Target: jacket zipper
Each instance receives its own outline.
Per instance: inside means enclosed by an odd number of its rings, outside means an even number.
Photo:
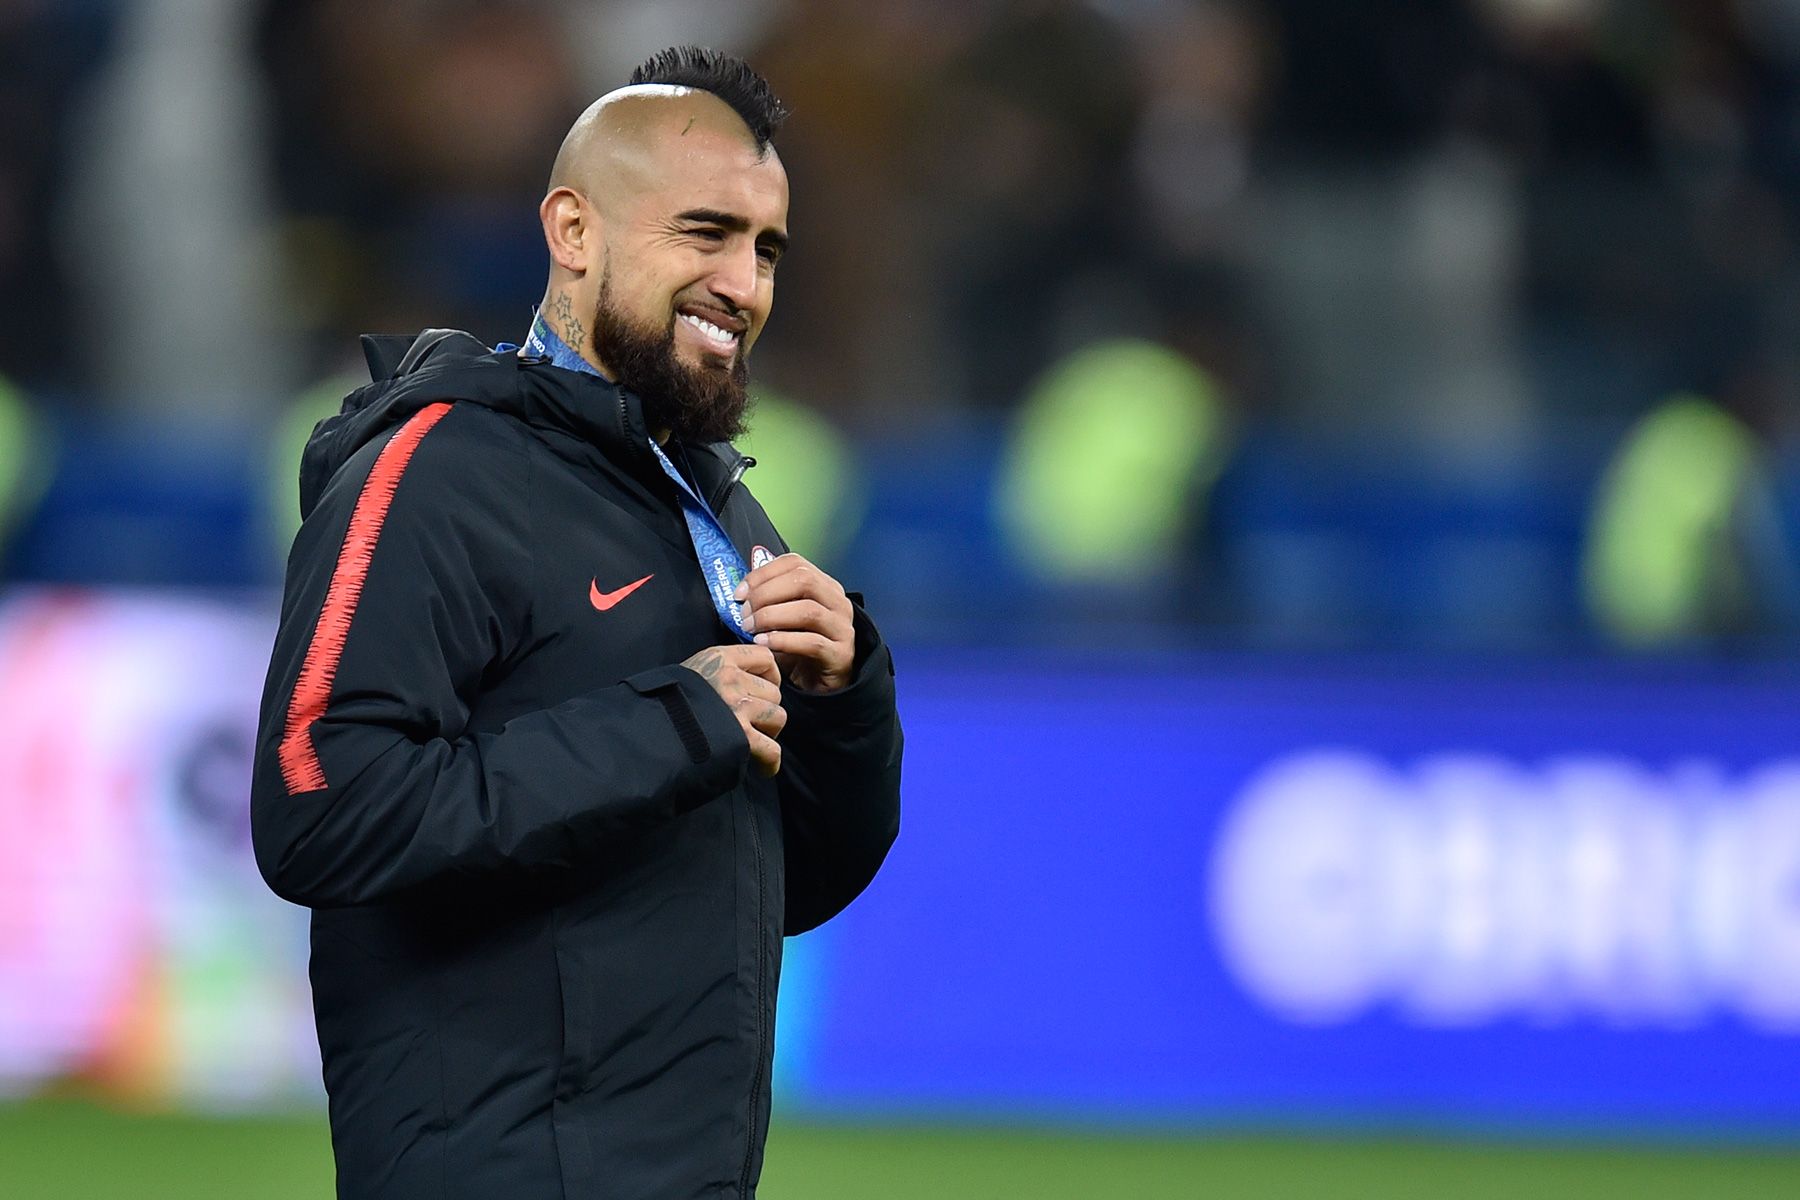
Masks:
[[[716,493],[709,501],[715,515],[721,514],[731,495],[747,470],[756,465],[757,461],[754,457],[741,455]]]
[[[625,445],[641,452],[634,439],[631,435],[631,423],[629,417],[629,409],[626,399],[624,389],[620,388],[618,392],[618,409],[620,420],[620,429]]]
[[[766,990],[767,954],[766,885],[763,854],[754,800],[746,792],[746,806],[749,811],[750,837],[757,876],[758,894],[756,937],[757,941],[757,979],[756,998],[757,1052],[748,1099],[748,1114],[745,1157],[740,1177],[740,1197],[748,1197],[755,1149],[758,1100],[763,1080],[764,1062],[768,1055],[768,1043]]]
[[[756,1144],[756,1127],[758,1111],[758,1097],[762,1086],[765,1060],[768,1056],[767,985],[767,904],[765,863],[754,801],[746,794],[745,801],[749,816],[750,837],[757,878],[757,974],[756,999],[757,1053],[748,1096],[748,1112],[745,1155],[740,1175],[740,1196],[748,1196]],[[740,455],[712,502],[714,514],[719,515],[747,469],[755,465],[754,457]],[[622,393],[619,408],[622,428],[629,430],[629,412]]]
[[[755,801],[746,793],[750,837],[757,878],[757,920],[755,932],[757,943],[756,1012],[757,1053],[748,1096],[745,1156],[739,1182],[739,1197],[748,1197],[757,1141],[758,1104],[768,1052],[767,985],[767,897],[765,864]],[[711,499],[711,508],[721,519],[725,508],[746,470],[755,465],[755,458],[740,455],[723,484]]]

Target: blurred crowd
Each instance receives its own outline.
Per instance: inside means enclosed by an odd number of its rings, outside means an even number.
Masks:
[[[545,275],[535,211],[551,158],[572,117],[655,48],[689,40],[744,54],[794,111],[778,142],[795,194],[775,316],[752,364],[769,422],[756,453],[813,483],[788,502],[830,559],[930,632],[1052,626],[1275,645],[1779,647],[1800,631],[1800,0],[882,0],[267,0],[0,0],[0,371],[47,450],[15,452],[15,578],[252,583],[277,568],[228,494],[260,506],[273,431],[359,365],[355,333],[459,325],[492,342],[519,338]],[[183,530],[162,556],[147,511],[161,504]]]

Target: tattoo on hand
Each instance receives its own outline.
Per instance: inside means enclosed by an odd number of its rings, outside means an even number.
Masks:
[[[572,302],[568,294],[559,291],[552,298],[550,304],[551,315],[559,327],[559,332],[568,345],[579,352],[584,344],[586,330],[574,313]]]

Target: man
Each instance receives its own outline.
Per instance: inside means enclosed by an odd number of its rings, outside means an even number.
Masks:
[[[872,879],[897,831],[901,745],[888,652],[859,604],[814,564],[788,552],[739,478],[748,464],[728,447],[745,409],[745,361],[769,314],[775,268],[786,242],[787,181],[769,140],[783,113],[764,82],[738,61],[686,47],[658,55],[576,121],[557,159],[540,213],[553,266],[525,348],[490,351],[464,333],[365,343],[375,378],[317,430],[301,466],[304,521],[292,553],[259,734],[252,812],[258,864],[277,893],[313,908],[312,980],[342,1197],[753,1197],[768,1120],[774,1007],[782,941],[840,912]]]

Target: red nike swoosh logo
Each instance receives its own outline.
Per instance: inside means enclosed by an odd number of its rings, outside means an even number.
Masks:
[[[653,578],[653,573],[613,591],[603,593],[598,589],[597,580],[590,583],[590,601],[595,609],[603,612],[608,611],[633,592]]]

